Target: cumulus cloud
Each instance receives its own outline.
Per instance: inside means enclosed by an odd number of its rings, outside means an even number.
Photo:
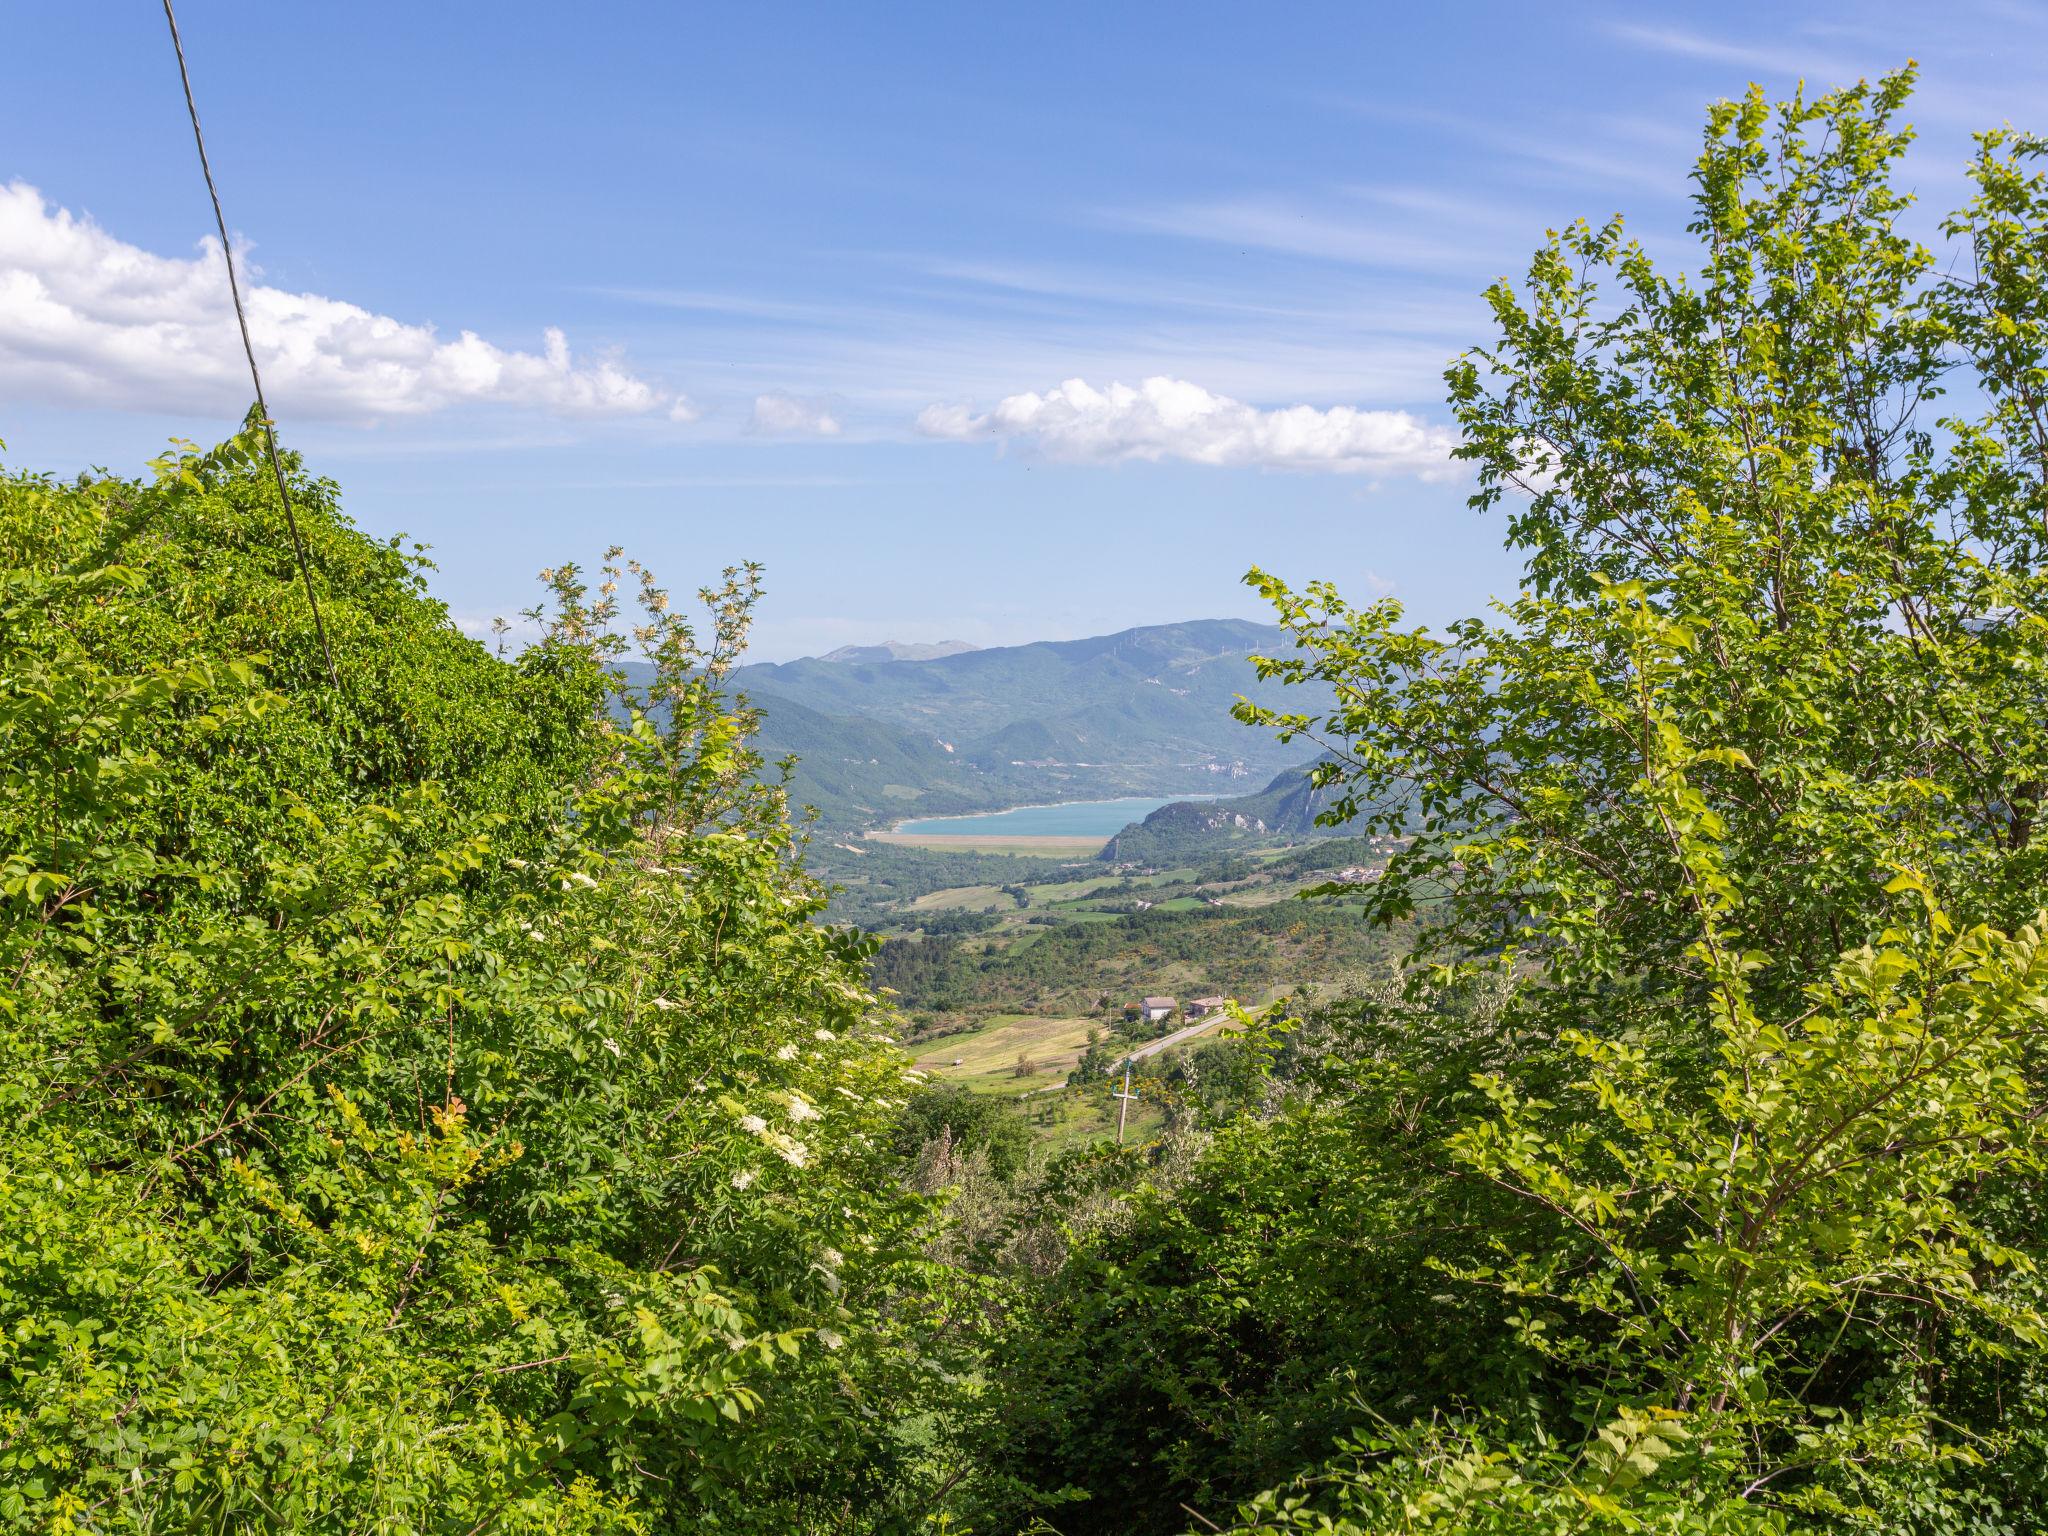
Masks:
[[[781,392],[772,392],[756,397],[748,430],[757,434],[791,436],[839,436],[843,429],[831,407],[824,401],[800,399]]]
[[[217,240],[206,240],[194,258],[163,257],[120,240],[89,219],[49,204],[36,189],[19,181],[0,187],[0,394],[153,410],[240,410],[250,393]],[[613,358],[576,358],[561,330],[548,329],[540,353],[502,349],[467,331],[448,341],[429,325],[409,324],[340,300],[251,283],[255,271],[239,259],[253,340],[268,394],[281,410],[341,419],[413,416],[464,403],[499,403],[582,417],[666,414],[682,422],[697,414],[690,402],[633,375]]]
[[[1114,382],[1101,391],[1076,378],[1045,393],[1012,394],[983,414],[961,406],[930,405],[918,418],[918,429],[928,436],[954,440],[1022,440],[1054,458],[1085,462],[1177,458],[1201,464],[1442,478],[1452,475],[1456,433],[1404,412],[1300,405],[1266,411],[1179,379],[1155,376],[1134,387]]]

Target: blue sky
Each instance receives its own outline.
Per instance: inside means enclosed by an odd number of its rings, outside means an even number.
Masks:
[[[1444,462],[1443,363],[1486,333],[1483,284],[1520,268],[1546,226],[1621,211],[1660,258],[1684,260],[1685,179],[1705,104],[1746,84],[1836,83],[1921,61],[1913,182],[1933,206],[1956,199],[1969,130],[2006,121],[2048,129],[2048,7],[2016,4],[1653,7],[1486,5],[767,6],[184,3],[180,17],[230,224],[257,271],[259,339],[283,436],[343,485],[348,510],[373,533],[407,532],[435,547],[438,591],[471,627],[530,602],[536,569],[620,542],[684,588],[745,557],[769,568],[757,653],[770,660],[886,638],[1004,643],[1260,609],[1237,581],[1249,564],[1404,598],[1423,619],[1447,620],[1514,586],[1514,568]],[[137,469],[170,435],[216,440],[247,398],[218,272],[199,247],[211,227],[159,11],[134,4],[15,8],[0,113],[0,437],[14,466]]]

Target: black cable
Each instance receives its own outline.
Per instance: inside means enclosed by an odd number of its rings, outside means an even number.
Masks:
[[[162,0],[179,67],[188,112],[225,259],[233,303],[252,380],[271,465],[297,563],[331,684],[339,691],[340,683],[310,574],[304,546],[291,503],[253,349],[222,208],[207,155],[186,62],[171,0]]]

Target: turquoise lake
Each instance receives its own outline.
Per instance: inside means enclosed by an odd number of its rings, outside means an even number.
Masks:
[[[1019,807],[999,812],[905,821],[893,830],[912,835],[1009,836],[1111,836],[1166,804],[1216,797],[1200,795],[1182,795],[1170,797],[1133,797],[1042,806]]]

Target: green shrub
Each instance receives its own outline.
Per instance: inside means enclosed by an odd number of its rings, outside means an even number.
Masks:
[[[871,1035],[859,943],[809,922],[823,895],[800,871],[779,791],[764,786],[720,683],[744,639],[755,584],[745,571],[711,592],[702,644],[643,576],[640,640],[665,725],[611,706],[620,571],[593,593],[573,567],[551,574],[544,640],[507,662],[460,635],[424,589],[419,559],[353,531],[326,484],[297,477],[300,515],[342,678],[329,688],[275,505],[247,433],[217,452],[166,459],[152,482],[0,478],[0,1203],[0,1516],[47,1529],[850,1529],[917,1495],[919,1442],[902,1431],[926,1364],[911,1348],[941,1287],[911,1258],[924,1207],[900,1191],[886,1141],[904,1085],[900,1058]]]

